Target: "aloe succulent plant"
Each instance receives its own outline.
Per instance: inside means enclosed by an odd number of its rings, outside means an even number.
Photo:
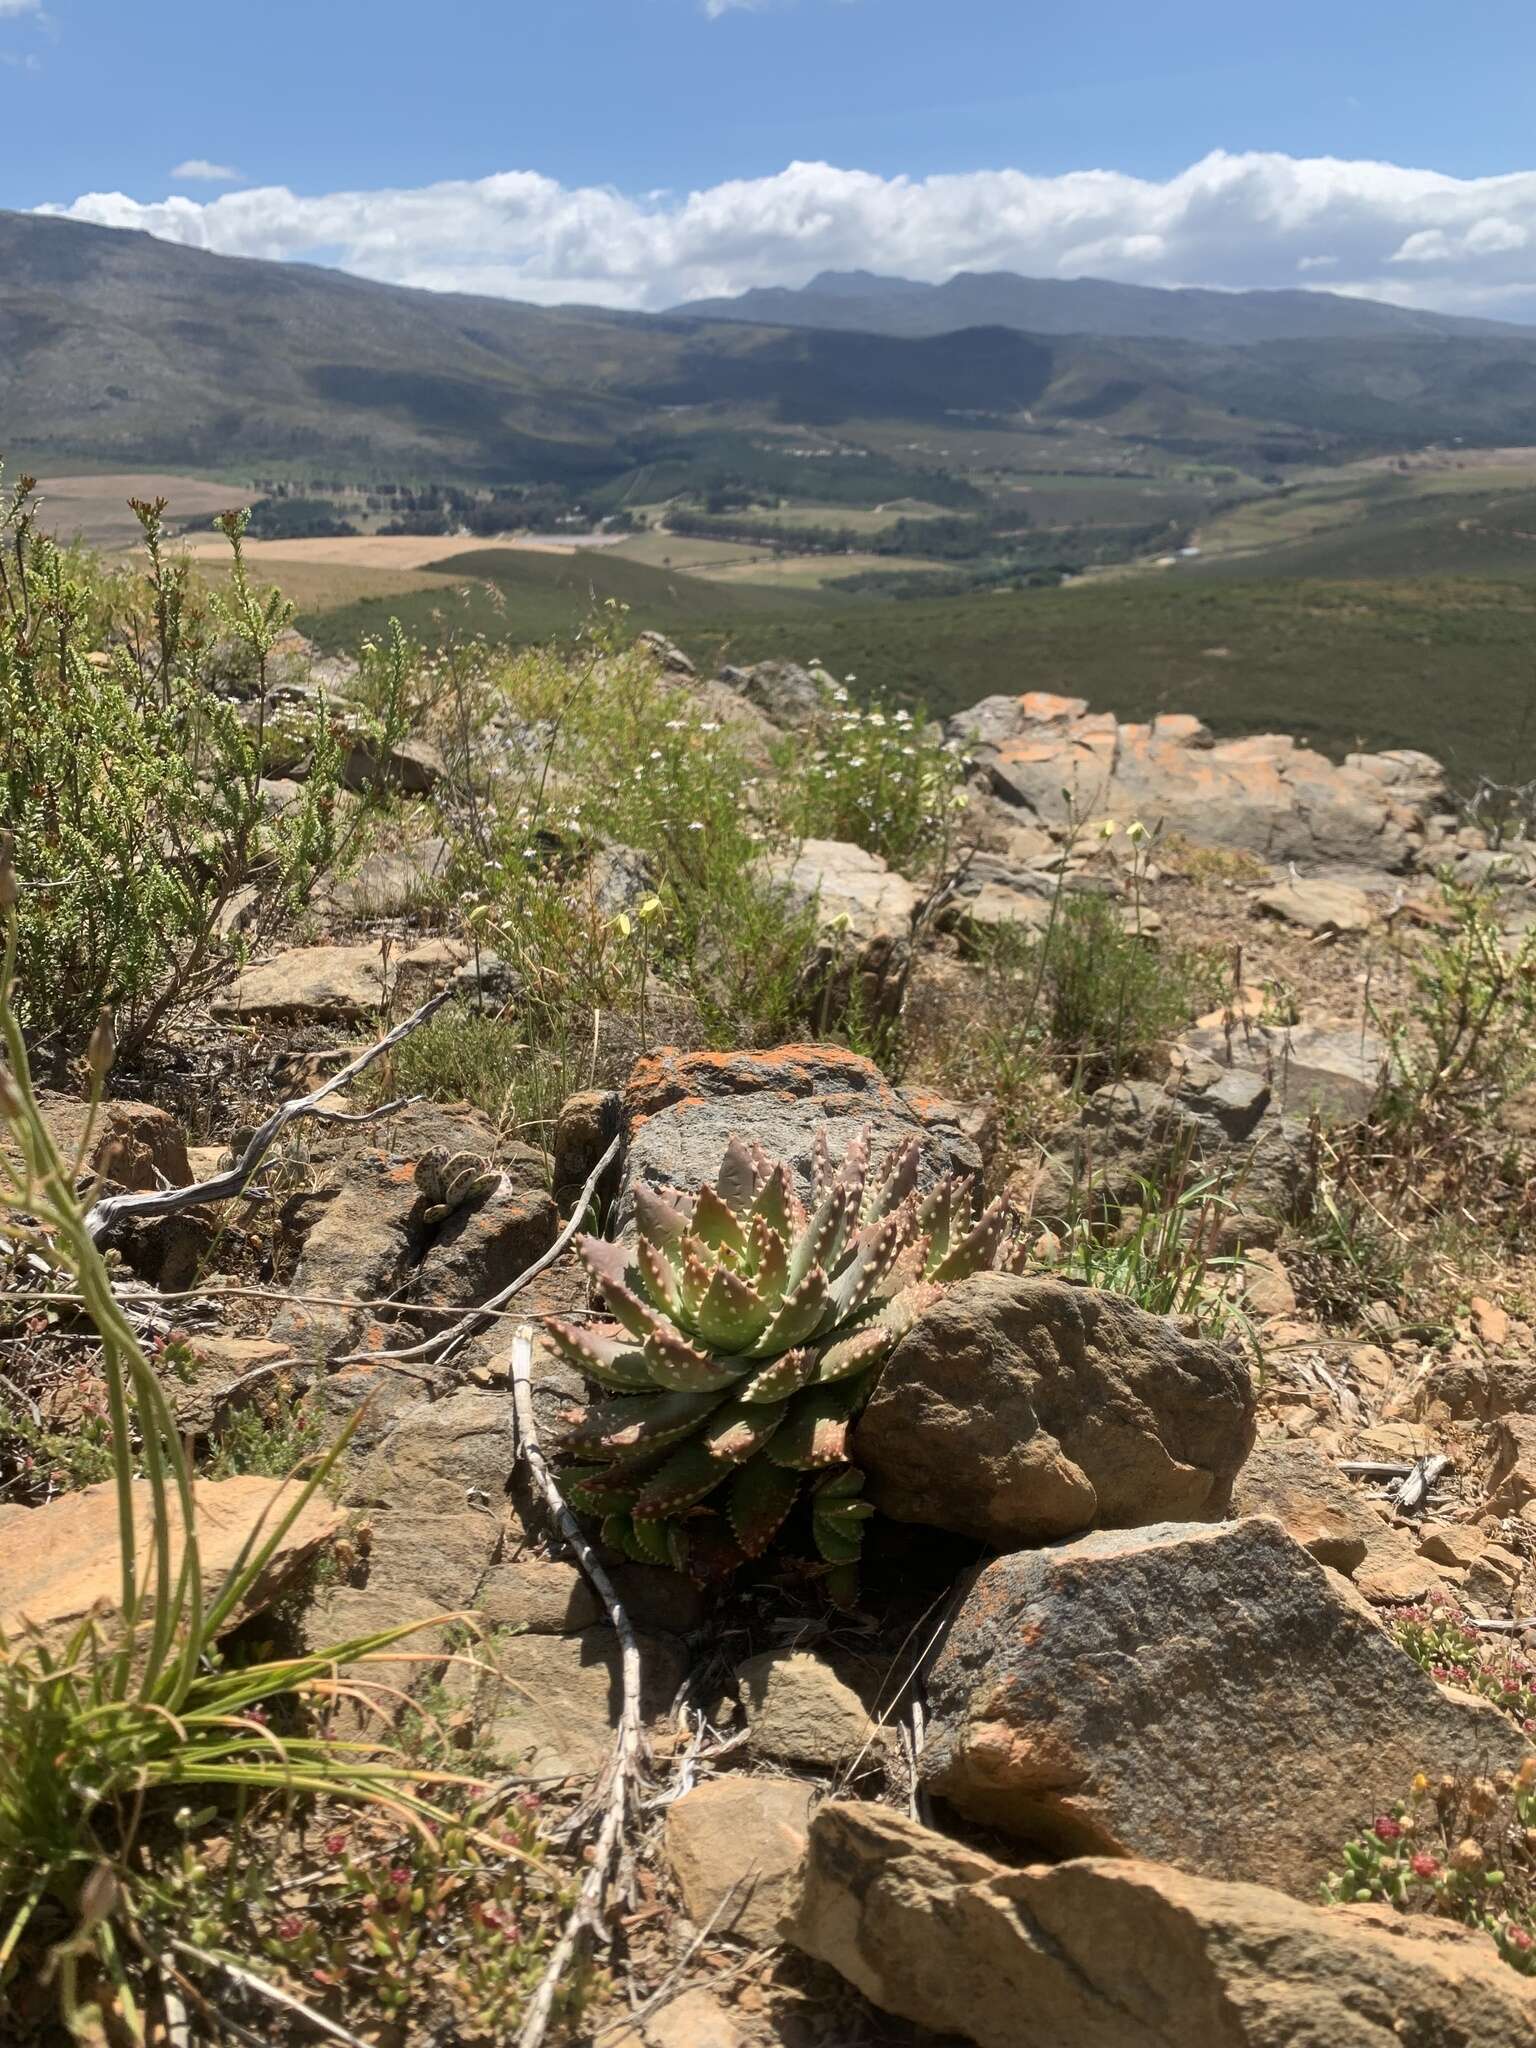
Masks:
[[[844,1573],[856,1563],[870,1506],[859,1497],[863,1477],[847,1462],[847,1433],[889,1348],[946,1284],[991,1263],[1002,1234],[998,1204],[976,1217],[971,1184],[950,1178],[919,1198],[917,1140],[898,1152],[878,1182],[869,1175],[869,1134],[861,1132],[835,1167],[823,1127],[814,1143],[812,1205],[799,1201],[790,1169],[737,1138],[729,1143],[717,1181],[689,1198],[643,1185],[636,1189],[637,1237],[633,1247],[585,1236],[577,1246],[614,1320],[589,1326],[551,1322],[555,1345],[604,1391],[564,1441],[566,1490],[577,1507],[603,1515],[605,1537],[638,1559],[713,1572],[763,1554],[809,1482],[812,1533],[822,1560]]]

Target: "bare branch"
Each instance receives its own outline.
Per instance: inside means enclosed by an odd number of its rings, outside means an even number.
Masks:
[[[603,1814],[575,1906],[524,2013],[515,2048],[538,2048],[548,2028],[558,1987],[586,1931],[601,1932],[603,1898],[622,1843],[625,1822],[637,1789],[645,1751],[641,1712],[641,1658],[638,1640],[613,1584],[561,1494],[542,1452],[533,1410],[531,1382],[533,1327],[525,1322],[514,1336],[509,1372],[516,1430],[516,1445],[537,1490],[607,1610],[621,1645],[622,1703],[611,1754],[593,1797]]]
[[[253,1134],[238,1161],[227,1171],[186,1187],[110,1196],[94,1204],[84,1219],[93,1242],[99,1242],[124,1216],[156,1217],[236,1197],[242,1193],[280,1133],[294,1120],[317,1112],[324,1099],[345,1087],[373,1062],[429,1020],[450,998],[452,990],[443,990],[309,1095],[284,1102]],[[402,1107],[396,1102],[370,1114],[374,1118]]]

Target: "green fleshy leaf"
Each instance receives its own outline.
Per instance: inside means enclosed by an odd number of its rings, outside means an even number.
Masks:
[[[758,1184],[758,1169],[757,1162],[747,1144],[738,1137],[732,1137],[727,1145],[714,1191],[729,1210],[746,1211],[755,1196]],[[697,1209],[694,1228],[699,1229]]]
[[[690,1343],[670,1326],[659,1323],[643,1347],[654,1381],[664,1388],[679,1392],[704,1393],[731,1388],[746,1370],[741,1360],[717,1359],[708,1352]]]
[[[836,1566],[828,1574],[824,1582],[829,1600],[841,1611],[851,1611],[857,1607],[860,1590],[860,1575],[856,1562]]]
[[[646,1518],[659,1519],[680,1513],[702,1499],[722,1482],[722,1467],[696,1437],[682,1444],[646,1483],[635,1505],[635,1513]]]
[[[915,1191],[921,1155],[920,1141],[914,1136],[888,1160],[885,1176],[868,1205],[868,1212],[873,1219],[896,1211]]]
[[[654,1387],[654,1379],[643,1353],[618,1326],[587,1325],[578,1326],[551,1319],[545,1327],[557,1350],[589,1378],[619,1391]]]
[[[748,1347],[749,1355],[759,1357],[773,1356],[806,1342],[821,1328],[830,1311],[830,1293],[826,1277],[820,1267],[813,1267],[800,1284],[785,1296],[777,1312],[756,1341]]]
[[[749,1270],[755,1289],[770,1311],[776,1311],[788,1284],[789,1272],[789,1254],[785,1238],[767,1224],[761,1217],[753,1218],[749,1241]]]
[[[635,1215],[640,1235],[665,1251],[669,1251],[679,1244],[688,1227],[689,1215],[687,1207],[670,1191],[655,1188],[641,1181],[634,1190]]]
[[[739,1469],[732,1481],[727,1499],[727,1512],[738,1543],[749,1559],[762,1556],[792,1509],[801,1484],[799,1474],[758,1457]]]
[[[740,1254],[746,1249],[747,1232],[743,1222],[723,1197],[706,1184],[699,1191],[692,1217],[690,1234],[710,1249],[717,1251],[725,1247]]]
[[[734,1465],[744,1463],[766,1444],[783,1420],[787,1410],[787,1403],[747,1404],[738,1399],[727,1403],[705,1422],[699,1433],[700,1440],[714,1458],[723,1463]]]
[[[830,1386],[812,1386],[793,1398],[789,1414],[763,1452],[775,1464],[808,1471],[845,1461],[849,1417],[854,1409],[860,1382],[846,1379]]]
[[[841,1247],[844,1228],[850,1213],[844,1194],[840,1189],[834,1189],[823,1198],[806,1227],[797,1237],[790,1250],[785,1288],[787,1293],[798,1288],[812,1269],[818,1267],[827,1272],[834,1270]]]
[[[895,1263],[911,1231],[912,1211],[904,1209],[865,1226],[859,1233],[853,1258],[834,1280],[830,1288],[835,1323],[843,1323],[861,1307]]]
[[[807,1347],[797,1347],[768,1362],[758,1371],[739,1385],[738,1399],[751,1404],[781,1400],[809,1383],[814,1375],[817,1358],[816,1351]]]
[[[797,1205],[792,1182],[787,1167],[780,1162],[774,1165],[754,1199],[751,1213],[754,1220],[760,1219],[778,1236],[788,1240],[794,1228],[794,1210]]]
[[[604,1466],[561,1466],[555,1475],[568,1502],[575,1511],[583,1514],[604,1516],[630,1510],[645,1485],[647,1475]]]
[[[618,1457],[647,1448],[659,1450],[693,1433],[720,1404],[724,1394],[670,1391],[622,1397],[596,1405],[563,1439],[564,1448]]]
[[[637,1245],[637,1262],[647,1295],[654,1306],[674,1318],[685,1312],[680,1272],[669,1254],[642,1235]]]
[[[824,1347],[820,1353],[814,1379],[821,1384],[829,1384],[863,1371],[881,1360],[895,1344],[895,1332],[877,1320],[860,1328]]]
[[[855,1562],[861,1557],[863,1545],[862,1525],[856,1522],[846,1529],[840,1521],[830,1517],[812,1515],[812,1533],[819,1555],[830,1564],[843,1564]]]
[[[935,1265],[930,1254],[929,1279],[938,1284],[949,1284],[991,1266],[1003,1234],[1003,1217],[1001,1201],[995,1201],[984,1212],[964,1237],[949,1248],[945,1257]]]
[[[718,1267],[713,1275],[709,1287],[692,1318],[694,1328],[706,1344],[734,1354],[747,1351],[771,1321],[769,1309],[752,1285],[724,1267]]]

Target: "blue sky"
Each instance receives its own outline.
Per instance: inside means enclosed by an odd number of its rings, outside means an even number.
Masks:
[[[1285,9],[1210,0],[1163,8],[1105,0],[1091,10],[1010,0],[499,0],[260,0],[243,8],[208,0],[0,0],[0,206],[53,206],[238,253],[330,260],[401,281],[647,305],[765,281],[799,282],[825,259],[941,276],[958,267],[1093,268],[1158,283],[1319,283],[1489,311],[1536,294],[1536,188],[1528,188],[1536,16],[1528,0],[1480,0],[1474,9],[1407,0],[1295,0]],[[1114,174],[1100,205],[1084,204],[1083,172]],[[794,164],[826,168],[823,184],[784,178]],[[1189,177],[1219,151],[1220,174]]]

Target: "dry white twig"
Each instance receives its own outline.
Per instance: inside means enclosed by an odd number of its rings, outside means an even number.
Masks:
[[[641,1657],[637,1637],[612,1581],[561,1494],[541,1449],[532,1403],[533,1325],[524,1323],[514,1337],[509,1370],[518,1451],[539,1494],[608,1611],[621,1651],[622,1704],[610,1757],[593,1796],[603,1811],[577,1901],[525,2012],[515,2048],[539,2048],[551,2018],[555,1996],[585,1932],[601,1933],[603,1898],[623,1840],[625,1822],[636,1791],[645,1749],[641,1713]]]
[[[268,1151],[287,1125],[299,1118],[317,1113],[323,1100],[344,1087],[374,1061],[428,1021],[449,1000],[453,990],[443,990],[309,1095],[284,1102],[254,1132],[237,1163],[205,1181],[178,1188],[109,1196],[93,1204],[84,1221],[94,1243],[100,1241],[114,1224],[126,1216],[155,1217],[241,1196]],[[405,1104],[402,1099],[366,1114],[369,1121],[398,1111]]]
[[[301,2019],[331,2039],[347,2044],[347,2048],[369,2048],[358,2036],[260,1975],[218,1954],[204,1950],[179,1938],[173,1938],[169,1944],[174,1953],[203,1966],[217,1969],[245,1989]]]
[[[502,1290],[463,1315],[447,1329],[403,1350],[360,1351],[335,1360],[336,1365],[375,1363],[391,1366],[411,1362],[438,1362],[504,1310],[506,1304],[559,1259],[577,1233],[602,1176],[617,1155],[622,1138],[615,1136],[584,1184],[572,1208],[571,1216],[552,1246]]]

